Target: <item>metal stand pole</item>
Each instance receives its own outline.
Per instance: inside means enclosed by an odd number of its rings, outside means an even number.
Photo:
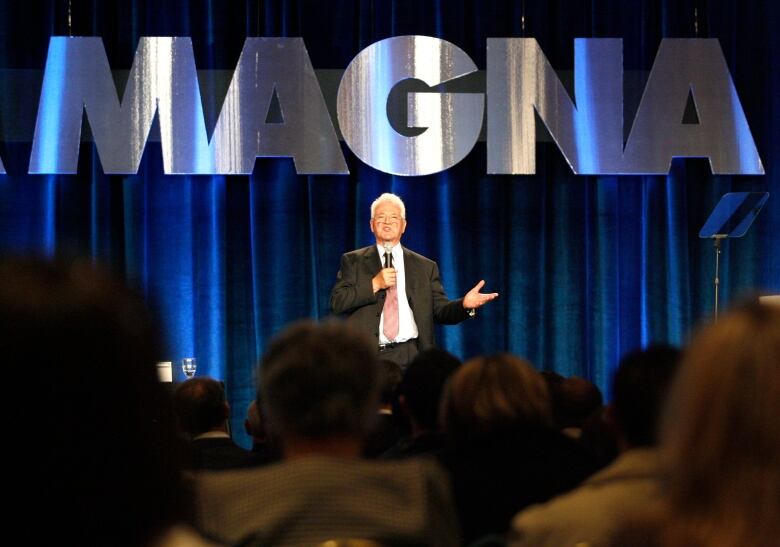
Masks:
[[[714,288],[715,294],[715,311],[714,313],[715,319],[717,322],[719,310],[719,287],[720,283],[719,274],[719,260],[721,252],[721,240],[725,239],[728,236],[718,234],[713,236],[714,242],[716,263],[715,268]]]

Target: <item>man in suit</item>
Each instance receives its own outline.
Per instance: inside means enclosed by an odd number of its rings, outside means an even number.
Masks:
[[[178,386],[174,396],[174,405],[181,431],[190,438],[190,467],[197,470],[206,469],[216,470],[243,467],[251,464],[253,460],[250,453],[233,442],[228,433],[227,422],[229,415],[229,407],[221,384],[212,378],[201,377],[188,380]]]
[[[405,368],[417,353],[434,345],[434,323],[455,324],[475,315],[475,310],[496,297],[497,293],[479,293],[484,284],[483,279],[462,298],[451,301],[446,295],[441,283],[438,267],[435,262],[401,246],[400,241],[407,226],[405,207],[401,199],[394,194],[384,193],[372,203],[370,225],[376,240],[376,244],[342,255],[337,281],[331,292],[330,307],[335,314],[346,314],[353,325],[376,340],[381,358],[396,362]]]

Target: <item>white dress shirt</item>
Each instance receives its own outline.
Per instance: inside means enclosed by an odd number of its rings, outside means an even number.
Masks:
[[[395,340],[388,340],[383,332],[384,316],[384,312],[381,313],[379,328],[379,344],[385,344],[391,342],[401,343],[418,337],[418,331],[414,316],[409,304],[405,288],[405,273],[403,255],[403,249],[400,244],[396,244],[391,251],[392,257],[392,264],[396,271],[396,281],[398,300],[399,324],[399,331]],[[382,245],[376,245],[382,266],[384,268],[384,260],[385,250]]]

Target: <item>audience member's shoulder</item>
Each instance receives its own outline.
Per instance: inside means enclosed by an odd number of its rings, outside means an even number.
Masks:
[[[190,528],[185,526],[174,526],[167,531],[150,545],[148,547],[220,547],[220,544],[207,541],[200,536]]]
[[[363,478],[371,480],[380,479],[402,483],[409,483],[418,480],[431,481],[446,480],[444,471],[434,459],[421,457],[402,460],[378,460],[348,459],[323,456],[314,456],[287,461],[281,461],[264,466],[220,471],[203,471],[194,474],[195,480],[200,488],[216,487],[229,490],[241,490],[260,484],[271,487],[278,482],[281,489],[295,479],[312,479],[325,486],[329,481],[357,480]]]
[[[596,472],[599,468],[598,463],[595,459],[585,448],[580,442],[569,437],[561,432],[549,430],[543,433],[538,433],[538,439],[546,441],[549,447],[551,460],[570,472],[571,483],[570,487],[575,485],[582,481]]]
[[[291,515],[298,515],[304,529],[321,526],[330,532],[378,527],[378,537],[388,533],[416,539],[412,544],[457,545],[457,534],[449,484],[443,471],[434,462],[421,459],[394,462],[311,456],[254,469],[199,473],[195,480],[196,517],[199,530],[211,537],[227,542],[236,542],[250,534],[271,535],[278,532],[294,538],[306,532],[298,527],[288,527]],[[435,534],[444,534],[448,541],[433,541]]]
[[[380,463],[385,463],[395,468],[403,470],[404,473],[425,477],[430,480],[438,480],[448,484],[449,482],[448,476],[444,468],[434,455],[422,454],[417,456],[411,457],[401,460],[387,460]]]
[[[203,438],[193,440],[190,447],[191,464],[190,468],[194,470],[222,470],[249,467],[256,465],[256,458],[253,453],[237,445],[232,439],[225,437],[217,438]]]
[[[518,514],[513,518],[509,543],[515,547],[573,545],[579,542],[602,546],[627,521],[637,515],[641,515],[662,503],[662,468],[660,454],[654,449],[634,449],[624,454],[609,466],[590,477],[579,488],[554,498],[548,502],[531,506]]]

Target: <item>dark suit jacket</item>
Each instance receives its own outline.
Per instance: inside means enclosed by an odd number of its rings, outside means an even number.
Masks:
[[[230,438],[204,438],[193,440],[190,444],[190,468],[196,470],[215,470],[239,468],[252,465],[254,461],[251,453],[235,444]]]
[[[352,325],[378,340],[380,316],[384,305],[385,290],[373,293],[371,280],[382,268],[376,245],[371,245],[342,255],[340,269],[337,276],[337,281],[331,292],[330,305],[334,314],[347,314]],[[421,351],[434,346],[434,323],[447,324],[456,324],[468,318],[468,313],[463,307],[461,299],[451,301],[447,297],[442,286],[437,263],[403,247],[405,278],[405,289],[418,329],[418,349]]]

